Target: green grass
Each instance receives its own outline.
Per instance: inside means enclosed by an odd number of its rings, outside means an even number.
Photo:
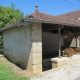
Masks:
[[[7,65],[2,65],[4,64],[0,63],[0,80],[30,80],[29,77],[22,77],[14,73]]]

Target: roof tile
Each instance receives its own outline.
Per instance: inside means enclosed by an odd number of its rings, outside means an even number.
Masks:
[[[30,18],[34,19],[39,20],[43,20],[47,21],[45,20],[56,22],[62,23],[66,23],[72,25],[72,24],[75,25],[80,25],[80,22],[78,21],[77,20],[78,17],[80,17],[80,10],[68,13],[57,16],[54,16],[40,12],[38,10],[36,11],[35,12],[31,14],[24,18],[27,19],[32,19]],[[14,28],[14,26],[21,23],[21,19],[11,24],[10,25],[0,29],[0,32],[6,30],[7,29]]]
[[[35,10],[35,12],[27,16],[26,18],[30,18],[31,16],[35,19],[38,19],[49,20],[61,22],[73,24],[80,24],[79,22],[73,19],[66,18],[61,16],[53,16],[48,14],[42,13],[38,11],[37,13]]]

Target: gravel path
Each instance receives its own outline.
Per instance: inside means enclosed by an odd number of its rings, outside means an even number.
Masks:
[[[74,63],[63,66],[58,68],[49,70],[41,73],[36,76],[32,77],[31,80],[77,80],[78,77],[80,77],[80,60],[75,62]],[[78,78],[78,80],[79,80],[79,79]]]

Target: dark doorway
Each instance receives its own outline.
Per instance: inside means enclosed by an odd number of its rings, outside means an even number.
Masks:
[[[47,70],[52,69],[52,65],[51,58],[58,57],[58,29],[55,29],[56,25],[44,24],[42,26],[42,59],[43,71]]]

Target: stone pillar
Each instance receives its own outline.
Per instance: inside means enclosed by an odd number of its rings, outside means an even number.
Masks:
[[[77,36],[76,38],[76,48],[77,46]]]
[[[59,34],[58,38],[59,46],[59,57],[61,57],[61,41],[60,37],[61,39],[60,32],[61,28],[58,29],[59,33],[57,34]]]
[[[31,61],[32,69],[32,73],[35,74],[42,72],[42,30],[41,23],[33,23],[31,27]]]

